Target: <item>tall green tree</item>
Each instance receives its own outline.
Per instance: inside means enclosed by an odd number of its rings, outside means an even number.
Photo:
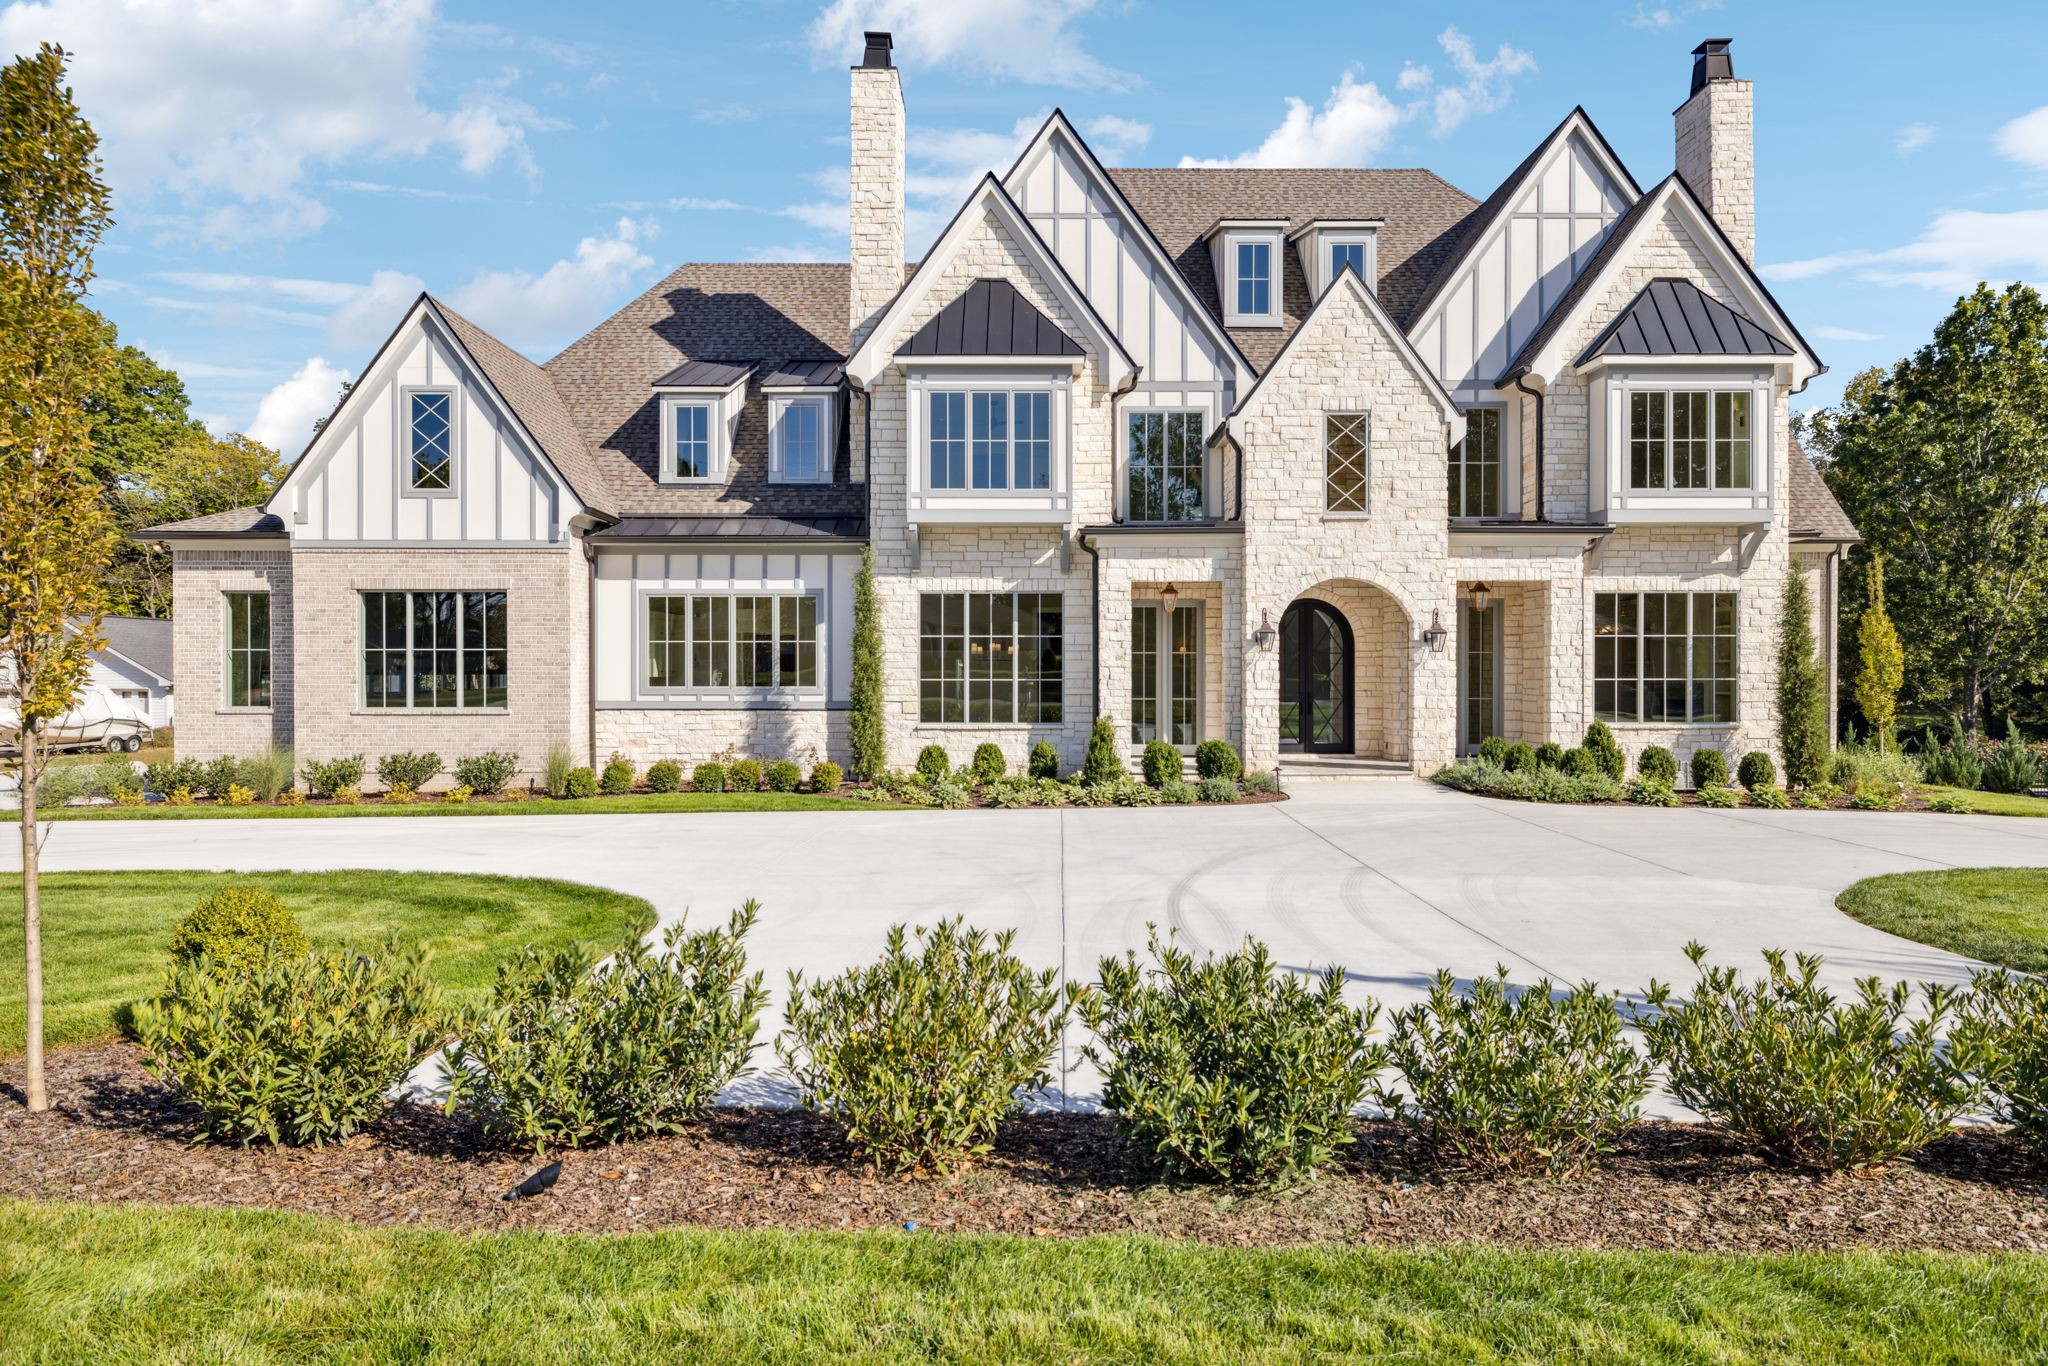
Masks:
[[[853,658],[850,692],[849,740],[852,773],[858,778],[871,780],[887,768],[887,751],[882,662],[883,647],[879,604],[875,586],[873,547],[864,547],[861,565],[855,580]]]
[[[1795,557],[1789,570],[1779,629],[1777,666],[1779,740],[1788,786],[1808,787],[1823,780],[1829,752],[1827,678],[1817,655],[1812,624],[1812,602],[1803,567]]]
[[[84,400],[92,438],[91,470],[111,495],[161,470],[176,451],[208,437],[204,426],[189,415],[189,398],[182,378],[134,346],[119,343],[113,323],[100,319],[104,344],[112,356],[101,383]]]
[[[148,526],[260,504],[271,495],[288,470],[275,450],[239,433],[217,439],[197,426],[165,449],[161,459],[108,494],[110,510],[121,536],[103,574],[109,612],[156,617],[169,616],[172,604],[171,566],[168,555],[135,538],[135,533]]]
[[[1910,708],[1951,711],[1972,729],[1982,726],[1987,708],[2008,708],[2016,688],[2048,678],[2048,389],[2048,307],[2036,291],[2018,283],[1998,292],[1981,283],[1936,329],[1932,342],[1887,371],[1871,370],[1852,379],[1840,406],[1814,415],[1806,430],[1829,484],[1862,533],[1870,550],[1886,558],[1889,605],[1903,648],[1903,697]]]
[[[104,600],[99,571],[109,549],[110,528],[101,486],[91,473],[91,428],[85,402],[102,382],[109,358],[100,321],[82,303],[93,272],[93,250],[109,223],[108,192],[100,177],[96,135],[80,114],[64,79],[65,53],[48,43],[0,70],[0,491],[0,663],[13,678],[19,719],[20,822],[27,1046],[25,1096],[29,1110],[48,1109],[42,1042],[43,1009],[37,798],[48,755],[41,732],[48,721],[75,706],[87,675],[91,652],[105,643],[98,630]]]
[[[1883,556],[1871,556],[1865,575],[1865,605],[1859,617],[1857,631],[1859,668],[1853,691],[1859,708],[1882,750],[1893,743],[1898,711],[1898,699],[1903,680],[1903,652],[1897,632],[1886,608]]]

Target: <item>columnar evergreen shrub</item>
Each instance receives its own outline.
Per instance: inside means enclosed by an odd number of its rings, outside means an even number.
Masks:
[[[594,770],[587,766],[579,766],[570,770],[566,777],[565,790],[565,797],[580,799],[595,797],[599,792],[599,779]]]
[[[1195,753],[1197,776],[1202,779],[1219,778],[1238,779],[1244,771],[1238,750],[1228,742],[1220,739],[1210,739],[1198,743]]]
[[[692,772],[691,783],[691,790],[696,793],[721,793],[726,789],[727,773],[723,764],[713,761],[709,761],[697,764]]]
[[[1083,783],[1090,785],[1117,782],[1126,776],[1116,722],[1108,716],[1098,716],[1095,721],[1085,755],[1083,769]]]
[[[843,784],[845,775],[840,765],[830,760],[819,760],[814,767],[810,781],[812,792],[828,794],[836,791]]]
[[[1132,1146],[1176,1176],[1253,1182],[1310,1173],[1352,1140],[1350,1115],[1385,1060],[1385,1049],[1368,1041],[1378,1007],[1354,1008],[1343,1001],[1344,970],[1331,966],[1310,983],[1278,966],[1264,945],[1250,938],[1236,951],[1199,960],[1153,932],[1150,943],[1153,965],[1142,967],[1134,954],[1101,959],[1098,981],[1076,997],[1080,1016],[1095,1036],[1084,1052],[1105,1076],[1103,1102]]]
[[[453,774],[458,783],[471,789],[474,794],[493,795],[504,790],[517,774],[519,757],[516,753],[489,751],[484,753],[459,759],[454,765]]]
[[[1610,778],[1618,782],[1625,778],[1627,767],[1626,757],[1614,735],[1604,721],[1596,719],[1589,726],[1586,732],[1583,748],[1594,756],[1600,770]]]
[[[682,772],[679,764],[671,760],[662,760],[650,765],[646,775],[646,781],[651,792],[658,793],[673,793],[679,790],[682,782]]]
[[[402,787],[416,791],[442,772],[442,762],[438,754],[431,752],[418,753],[400,752],[382,756],[377,763],[376,772],[379,782],[387,789]]]
[[[1983,763],[1975,737],[1965,730],[1960,720],[1952,720],[1950,737],[1945,745],[1930,728],[1925,732],[1920,755],[1926,782],[1936,785],[1977,790],[1983,783]]]
[[[727,770],[727,781],[729,789],[740,792],[756,792],[760,790],[764,774],[762,764],[756,759],[741,759],[731,764]]]
[[[229,885],[206,896],[172,928],[170,949],[173,960],[182,964],[204,957],[222,965],[248,969],[272,951],[287,956],[307,953],[309,942],[286,904],[272,892],[260,887]]]
[[[558,743],[550,747],[544,767],[542,785],[544,790],[551,798],[567,797],[569,777],[575,766],[572,753],[567,747]]]
[[[1994,746],[1982,769],[1982,787],[1990,792],[2014,794],[2026,792],[2040,781],[2040,767],[2037,758],[2021,736],[2017,723],[2009,720],[2007,738]]]
[[[1162,788],[1168,781],[1177,780],[1182,776],[1183,766],[1181,753],[1175,746],[1165,741],[1156,739],[1147,743],[1143,752],[1142,767],[1144,782],[1152,788]]]
[[[1903,684],[1904,655],[1899,635],[1888,613],[1885,600],[1884,556],[1876,553],[1865,565],[1865,607],[1857,622],[1857,644],[1860,664],[1853,691],[1877,748],[1885,752],[1893,748],[1893,733],[1898,711],[1898,696]]]
[[[976,747],[971,762],[974,779],[978,782],[992,782],[1007,776],[1008,766],[1000,746],[992,742],[983,742]]]
[[[1743,756],[1739,763],[1736,777],[1743,788],[1751,790],[1774,785],[1776,780],[1775,766],[1770,755],[1762,751],[1751,751]]]
[[[1658,780],[1667,785],[1675,785],[1678,777],[1678,766],[1674,755],[1667,747],[1653,745],[1645,748],[1637,758],[1637,772],[1641,778]]]
[[[1524,990],[1511,985],[1504,967],[1460,990],[1450,972],[1438,971],[1427,1000],[1394,1015],[1387,1053],[1404,1086],[1379,1085],[1381,1103],[1396,1117],[1420,1130],[1440,1153],[1491,1171],[1544,1170],[1553,1174],[1586,1165],[1637,1119],[1650,1082],[1650,1065],[1626,1039],[1617,996],[1587,983],[1560,993],[1545,979]]]
[[[775,1047],[809,1109],[834,1118],[855,1150],[886,1171],[950,1170],[990,1150],[998,1127],[1017,1107],[1019,1093],[1044,1089],[1067,1012],[1052,969],[1033,972],[1011,953],[1015,930],[990,935],[955,918],[916,932],[915,947],[901,924],[890,928],[881,961],[812,984],[790,973],[785,1029]]]
[[[1535,750],[1526,742],[1517,742],[1507,748],[1502,760],[1502,767],[1508,772],[1533,772],[1537,766]]]
[[[489,1003],[461,1014],[449,1056],[447,1108],[471,1114],[492,1138],[537,1152],[679,1131],[707,1110],[719,1089],[748,1073],[761,1011],[768,998],[761,972],[747,973],[745,940],[757,917],[759,903],[749,900],[720,927],[694,932],[677,923],[665,931],[658,951],[630,936],[609,960],[595,968],[581,950],[525,951],[516,961],[501,964]]]
[[[863,547],[861,565],[856,575],[854,596],[853,659],[849,693],[849,746],[852,771],[857,778],[871,781],[887,768],[885,708],[883,677],[883,644],[878,597],[875,586],[873,547]]]
[[[1724,753],[1717,749],[1703,747],[1695,750],[1690,760],[1689,775],[1694,789],[1726,786],[1730,777]]]
[[[950,758],[945,749],[937,744],[928,744],[921,749],[915,764],[916,772],[929,783],[935,783],[950,776],[952,769]]]
[[[797,764],[788,760],[779,760],[768,765],[763,778],[769,791],[781,793],[796,793],[802,785],[802,772]]]
[[[1558,769],[1563,766],[1565,751],[1563,747],[1555,742],[1546,741],[1538,745],[1535,751],[1538,768]]]
[[[1779,748],[1784,760],[1787,785],[1806,788],[1823,780],[1829,745],[1827,722],[1828,710],[1825,675],[1817,657],[1811,623],[1811,603],[1804,569],[1795,555],[1789,571],[1779,630],[1777,668]]]
[[[630,761],[614,753],[603,768],[599,783],[600,791],[606,795],[625,795],[631,793],[636,779],[635,767]]]
[[[2048,1159],[2048,978],[1988,969],[1975,975],[1971,993],[1954,1032],[1978,1059],[1993,1109],[2037,1155]]]
[[[134,1006],[133,1030],[151,1071],[199,1110],[201,1130],[212,1136],[248,1143],[319,1145],[345,1139],[388,1109],[388,1095],[445,1035],[439,992],[427,977],[418,951],[403,951],[394,943],[374,958],[349,950],[319,954],[274,948],[249,964],[229,967],[210,958],[174,964],[162,995]]]
[[[1701,974],[1690,996],[1681,1002],[1669,986],[1652,981],[1635,1013],[1653,1059],[1665,1072],[1667,1089],[1682,1103],[1785,1163],[1822,1170],[1862,1169],[1888,1164],[1943,1136],[1980,1099],[1981,1041],[1962,1035],[1941,1041],[1962,1000],[1953,987],[1922,983],[1918,1012],[1908,983],[1884,986],[1876,976],[1859,980],[1853,999],[1840,1001],[1817,981],[1822,959],[1801,953],[1790,967],[1783,952],[1767,951],[1765,978],[1745,984],[1735,969],[1705,966],[1705,950],[1695,942],[1685,951]]]
[[[1032,745],[1029,761],[1029,776],[1034,779],[1058,779],[1060,775],[1060,759],[1058,751],[1050,742],[1041,740]]]

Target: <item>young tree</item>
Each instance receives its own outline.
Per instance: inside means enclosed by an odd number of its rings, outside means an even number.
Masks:
[[[75,704],[99,637],[102,592],[99,571],[111,548],[101,484],[90,473],[91,433],[84,402],[102,380],[108,358],[101,323],[81,302],[92,275],[92,250],[108,224],[108,193],[99,176],[96,135],[80,115],[64,82],[65,53],[48,43],[0,70],[0,490],[0,667],[12,677],[18,711],[26,1008],[26,1099],[30,1111],[49,1108],[43,1067],[37,797],[47,758],[41,728]]]
[[[1884,559],[1880,554],[1871,559],[1865,578],[1865,606],[1859,618],[1857,635],[1860,664],[1854,690],[1855,698],[1881,749],[1888,748],[1893,741],[1898,711],[1898,698],[1903,679],[1903,653],[1899,638],[1885,606]]]
[[[1789,572],[1780,623],[1777,660],[1780,745],[1788,786],[1809,787],[1823,779],[1829,751],[1827,727],[1828,706],[1824,672],[1817,657],[1811,621],[1812,606],[1803,568],[1795,557]]]
[[[864,548],[862,562],[855,581],[853,659],[850,693],[849,740],[852,773],[858,778],[871,780],[885,770],[887,764],[882,667],[882,636],[874,577],[873,548]]]
[[[2048,307],[2036,291],[2018,283],[1998,293],[1981,283],[1938,327],[1931,343],[1887,372],[1872,370],[1851,379],[1840,407],[1816,414],[1806,429],[1828,482],[1874,552],[1886,557],[1889,605],[1903,648],[1903,692],[1910,705],[1957,712],[1967,728],[1980,729],[1987,706],[2009,705],[2014,688],[2048,677],[2048,395]]]

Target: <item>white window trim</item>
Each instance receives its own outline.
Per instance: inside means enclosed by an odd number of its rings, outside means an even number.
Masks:
[[[463,422],[463,402],[459,387],[453,385],[424,384],[401,386],[396,415],[397,478],[400,496],[419,499],[444,499],[458,497],[462,484],[463,443],[461,437]],[[411,407],[413,396],[420,394],[441,394],[449,397],[449,485],[443,489],[425,489],[414,487],[412,479]]]
[[[1592,423],[1590,467],[1596,472],[1595,508],[1604,507],[1607,520],[1615,523],[1759,526],[1771,522],[1775,514],[1777,393],[1771,370],[1752,366],[1718,367],[1653,365],[1634,370],[1604,367],[1595,376],[1596,408],[1604,413],[1604,420]],[[1688,391],[1747,392],[1751,395],[1751,485],[1738,489],[1636,489],[1630,486],[1630,413],[1633,394],[1640,391]]]
[[[832,483],[837,457],[836,388],[827,386],[772,391],[768,395],[768,415],[770,442],[769,482],[773,484],[824,485]],[[799,406],[815,406],[819,408],[819,468],[816,476],[792,477],[785,471],[782,450],[783,420],[790,409]]]
[[[1360,245],[1364,247],[1364,265],[1360,277],[1366,288],[1377,292],[1377,232],[1369,230],[1321,231],[1314,234],[1316,292],[1319,298],[1334,282],[1335,276],[1331,261],[1332,249],[1337,246]]]
[[[633,630],[637,674],[634,683],[636,694],[647,698],[744,704],[788,700],[823,701],[827,691],[831,640],[827,596],[821,589],[784,587],[755,589],[722,585],[712,586],[641,587],[635,595],[635,619]],[[649,605],[654,598],[701,598],[724,598],[727,602],[727,677],[736,677],[736,618],[730,603],[739,597],[767,597],[777,599],[808,597],[813,601],[817,682],[810,687],[774,685],[658,686],[651,681]]]
[[[1277,327],[1282,325],[1284,309],[1284,245],[1282,235],[1278,230],[1226,230],[1221,234],[1222,250],[1221,291],[1225,327]],[[1237,307],[1238,287],[1237,248],[1249,244],[1262,244],[1268,247],[1270,277],[1268,298],[1269,310],[1262,313],[1240,312]]]
[[[911,524],[945,522],[1066,522],[1071,513],[1071,437],[1073,372],[1062,362],[1030,369],[914,369],[907,376],[907,514]],[[1049,394],[1049,487],[1041,489],[933,489],[929,481],[929,407],[931,394],[943,392],[1045,392]]]
[[[660,419],[656,464],[657,482],[667,485],[703,485],[723,482],[726,476],[745,387],[743,382],[729,389],[664,390],[659,392]],[[710,443],[709,473],[700,477],[685,477],[675,474],[673,465],[674,411],[682,406],[706,406],[709,410],[708,432]]]
[[[1141,403],[1119,408],[1115,413],[1117,447],[1114,468],[1116,483],[1114,504],[1117,518],[1135,525],[1152,526],[1191,525],[1187,522],[1139,521],[1133,517],[1130,498],[1131,420],[1133,416],[1166,415],[1178,413],[1195,415],[1203,438],[1202,463],[1203,520],[1216,517],[1219,498],[1215,456],[1207,438],[1212,428],[1212,411],[1208,406],[1197,403],[1163,404]]]

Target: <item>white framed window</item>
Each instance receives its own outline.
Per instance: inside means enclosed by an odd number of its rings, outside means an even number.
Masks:
[[[912,523],[1059,523],[1070,519],[1071,368],[1034,369],[963,366],[916,367],[907,373],[906,511]]]
[[[1453,518],[1496,518],[1502,515],[1502,463],[1501,458],[1502,408],[1480,407],[1466,410],[1466,432],[1464,438],[1450,449],[1449,470],[1450,514]]]
[[[1201,520],[1207,515],[1204,411],[1130,411],[1126,416],[1126,518],[1133,522],[1176,522]]]
[[[1626,592],[1595,594],[1594,685],[1596,714],[1602,720],[1632,723],[1711,724],[1735,722],[1737,665],[1736,595],[1731,592]]]
[[[1325,468],[1326,512],[1362,514],[1370,512],[1370,413],[1330,413],[1325,415]]]
[[[730,457],[734,423],[743,401],[744,387],[736,386],[728,391],[701,390],[660,393],[656,469],[658,482],[665,484],[701,484],[723,481]]]
[[[691,593],[650,595],[646,599],[646,644],[645,685],[653,691],[816,691],[820,688],[818,597],[812,594]]]
[[[456,489],[457,391],[451,387],[406,387],[401,390],[400,419],[400,448],[404,454],[403,487],[408,494],[427,497],[453,497]]]
[[[928,395],[926,458],[926,486],[933,490],[1048,490],[1052,479],[1052,396],[1049,390],[935,390]]]
[[[232,708],[267,709],[271,706],[271,655],[270,594],[266,591],[233,591],[224,594],[227,662],[225,706]]]
[[[920,603],[920,720],[927,723],[1019,724],[1057,722],[1063,719],[1063,595],[1056,593],[923,593]]]
[[[1319,265],[1321,274],[1320,289],[1327,289],[1347,267],[1355,271],[1368,289],[1376,289],[1376,233],[1371,232],[1319,233],[1320,244]]]
[[[1222,263],[1225,277],[1221,282],[1226,326],[1277,326],[1281,321],[1283,276],[1281,235],[1276,231],[1227,231],[1223,237]]]
[[[1753,487],[1755,464],[1751,390],[1632,388],[1627,395],[1627,483],[1630,490],[1748,491]]]
[[[770,482],[795,484],[830,483],[837,446],[833,399],[829,392],[770,397],[769,412],[771,443]]]
[[[503,709],[508,705],[507,592],[488,591],[366,591],[362,593],[362,700],[365,708]]]

